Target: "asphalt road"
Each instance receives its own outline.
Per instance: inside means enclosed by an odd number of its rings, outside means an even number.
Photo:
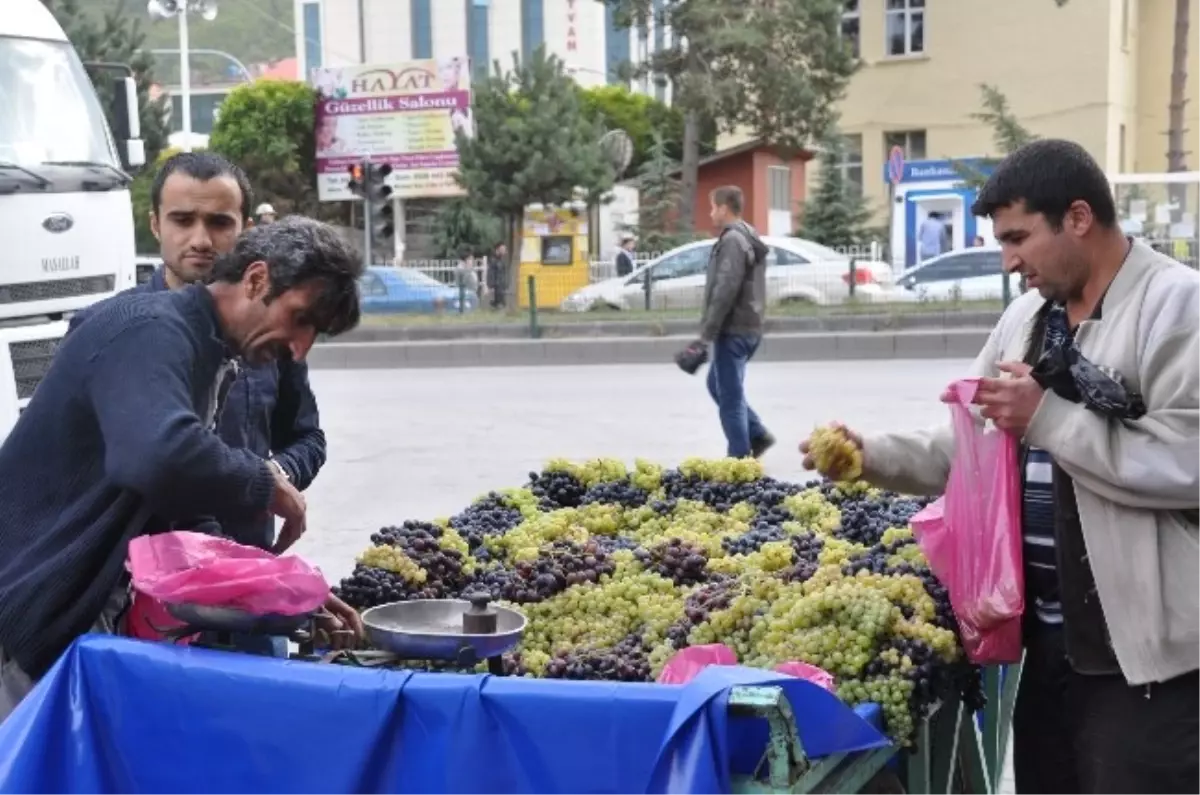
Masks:
[[[308,494],[310,509],[309,531],[295,550],[321,567],[333,582],[351,571],[355,555],[369,544],[368,536],[383,525],[450,515],[490,489],[521,485],[529,473],[551,458],[616,457],[630,462],[638,456],[672,465],[689,456],[720,457],[725,443],[701,376],[687,377],[671,366],[631,365],[474,369],[322,370],[311,373],[329,446],[329,461]],[[763,460],[769,474],[780,479],[806,480],[795,445],[817,425],[836,418],[864,432],[919,427],[946,420],[946,410],[936,399],[943,386],[966,371],[968,360],[759,363],[750,366],[747,384],[749,400],[781,442]],[[1011,760],[1007,761],[1001,793],[1013,793]]]

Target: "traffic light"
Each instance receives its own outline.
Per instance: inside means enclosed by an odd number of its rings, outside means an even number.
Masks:
[[[348,187],[351,193],[364,200],[364,214],[368,231],[373,239],[390,239],[394,234],[393,211],[391,200],[393,191],[386,183],[386,178],[393,172],[389,164],[377,164],[366,160],[348,167],[349,180]]]

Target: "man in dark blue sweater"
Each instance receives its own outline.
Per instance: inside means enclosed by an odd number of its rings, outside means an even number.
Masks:
[[[0,448],[0,719],[73,641],[100,621],[111,596],[122,587],[128,541],[146,530],[150,516],[169,522],[224,512],[249,518],[269,513],[282,518],[286,526],[303,527],[305,499],[280,471],[249,450],[230,447],[213,432],[220,373],[235,356],[257,366],[288,356],[302,362],[318,334],[337,335],[356,326],[359,316],[357,284],[362,267],[350,247],[328,226],[303,218],[290,218],[243,234],[232,252],[214,260],[210,285],[191,285],[176,291],[118,295],[95,308],[86,322],[65,339],[35,395]]]
[[[150,226],[159,243],[163,262],[148,282],[131,289],[142,292],[177,289],[209,278],[215,257],[231,251],[249,219],[254,197],[243,170],[219,155],[206,152],[189,152],[174,155],[162,165],[152,184]],[[217,421],[218,433],[229,445],[249,450],[274,465],[301,491],[307,490],[326,461],[326,439],[319,425],[317,403],[309,384],[307,365],[286,356],[259,366],[243,366],[232,383]],[[218,514],[215,518],[222,534],[241,543],[269,550],[276,544],[274,516],[243,518]],[[69,326],[72,332],[92,313],[86,309],[73,317]],[[281,538],[279,552],[297,539]]]

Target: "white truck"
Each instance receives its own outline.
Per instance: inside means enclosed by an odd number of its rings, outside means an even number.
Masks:
[[[8,433],[48,367],[73,313],[135,284],[135,245],[129,175],[124,170],[144,164],[134,80],[126,67],[99,64],[97,74],[114,71],[118,138],[110,131],[89,75],[60,25],[40,0],[4,0],[0,21],[0,440]]]

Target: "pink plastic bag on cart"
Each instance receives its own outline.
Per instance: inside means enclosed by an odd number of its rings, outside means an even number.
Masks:
[[[166,612],[165,603],[180,603],[237,608],[256,615],[298,615],[314,611],[328,599],[329,587],[319,570],[296,556],[278,557],[268,552],[225,539],[194,532],[179,531],[137,538],[130,542],[127,563],[134,591],[134,600],[128,615],[126,634],[146,638],[162,637],[158,629],[174,628],[181,625]]]
[[[965,379],[952,383],[948,389],[955,441],[955,451],[945,495],[912,518],[913,532],[932,570],[946,588],[958,620],[963,646],[970,660],[978,664],[1012,663],[1020,661],[1022,649],[1021,626],[1024,602],[1020,480],[1016,438],[1006,432],[978,425],[969,408],[978,388],[979,379]]]
[[[675,653],[667,663],[657,679],[658,684],[684,684],[691,680],[703,669],[711,665],[724,665],[733,666],[739,664],[736,654],[732,649],[723,644],[708,644],[688,647]],[[834,690],[834,680],[831,674],[818,667],[803,662],[793,661],[775,667],[775,671],[811,682],[831,692]]]

